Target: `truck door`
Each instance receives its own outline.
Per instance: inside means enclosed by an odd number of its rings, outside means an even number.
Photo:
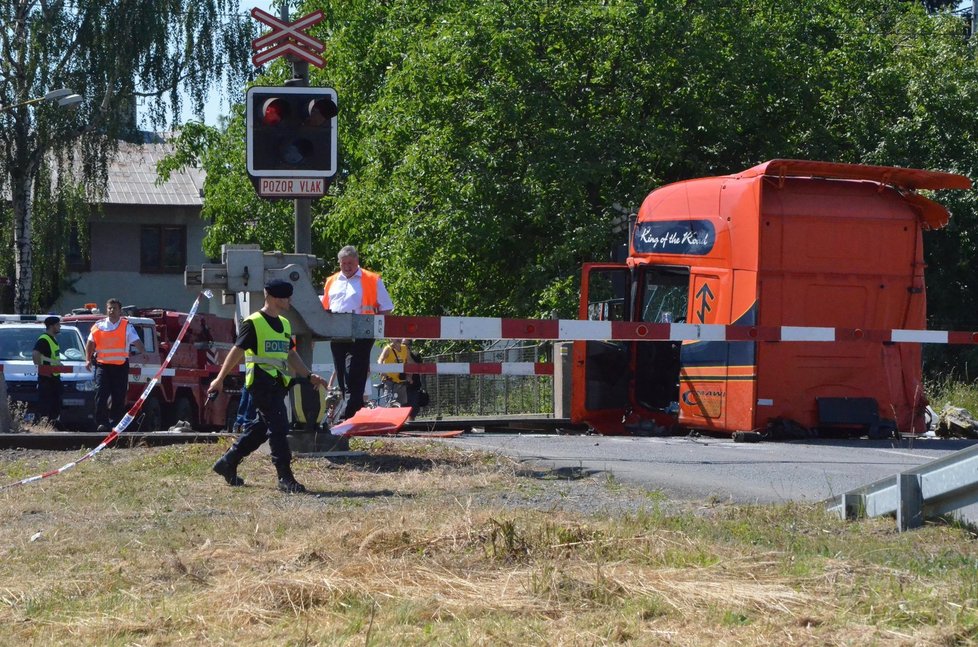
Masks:
[[[603,434],[619,434],[624,432],[622,420],[629,403],[628,389],[630,378],[631,343],[612,341],[575,341],[573,345],[573,364],[571,414],[573,422],[586,422]],[[622,264],[585,264],[583,270],[579,318],[600,321],[630,321],[633,292],[631,270]]]

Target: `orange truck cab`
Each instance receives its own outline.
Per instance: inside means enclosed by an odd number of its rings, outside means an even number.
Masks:
[[[772,160],[734,175],[690,180],[663,186],[646,197],[638,213],[625,264],[594,263],[584,266],[579,315],[581,319],[660,323],[730,324],[748,326],[839,327],[868,330],[927,328],[922,231],[943,227],[950,217],[945,207],[915,192],[920,189],[968,189],[972,183],[964,176],[921,170],[796,160]],[[820,341],[574,341],[571,415],[573,422],[586,423],[602,434],[654,434],[686,429],[731,434],[762,431],[780,423],[809,431],[831,427],[856,431],[918,433],[923,430],[923,397],[920,344],[865,341],[822,342]]]

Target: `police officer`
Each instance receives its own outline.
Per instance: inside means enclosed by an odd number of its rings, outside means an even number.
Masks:
[[[312,374],[295,350],[290,323],[282,314],[289,310],[293,287],[290,283],[280,279],[272,279],[265,284],[263,307],[243,321],[236,342],[209,388],[209,393],[215,395],[222,391],[225,377],[237,369],[243,357],[246,368],[245,386],[252,399],[258,415],[243,424],[241,435],[232,446],[213,466],[213,470],[225,478],[228,485],[239,486],[245,483],[237,474],[238,463],[268,440],[271,452],[271,459],[277,470],[279,490],[288,493],[305,493],[305,487],[296,480],[291,469],[291,453],[287,441],[288,423],[285,402],[288,387],[293,375],[298,379],[308,379],[312,385],[325,387],[326,381],[318,375]]]
[[[90,371],[95,365],[95,417],[99,433],[106,433],[121,420],[124,414],[129,381],[129,349],[133,345],[140,354],[145,352],[144,345],[135,328],[126,318],[122,317],[122,303],[117,299],[112,298],[106,302],[106,311],[107,317],[97,322],[92,327],[86,342],[86,366]],[[111,412],[108,408],[111,399]]]
[[[61,329],[60,318],[56,316],[50,316],[44,319],[45,331],[38,338],[32,352],[33,363],[39,367],[37,385],[38,397],[38,416],[47,418],[55,429],[60,429],[60,419],[62,403],[62,385],[60,373],[52,371],[44,371],[41,367],[49,367],[60,366],[59,345],[56,338]]]

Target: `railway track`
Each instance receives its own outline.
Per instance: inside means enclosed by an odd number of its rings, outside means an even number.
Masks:
[[[422,419],[406,423],[402,431],[414,432],[435,431],[439,432],[459,430],[463,432],[477,430],[489,433],[584,433],[588,427],[573,424],[567,419],[533,416],[502,416],[494,418],[451,418],[436,420]],[[21,449],[66,450],[94,448],[105,439],[106,434],[90,432],[53,432],[49,433],[14,433],[0,434],[0,449]],[[127,432],[120,434],[113,445],[120,448],[143,446],[158,446],[193,443],[213,443],[225,439],[233,439],[236,435],[225,432],[182,432],[159,431],[155,432]]]

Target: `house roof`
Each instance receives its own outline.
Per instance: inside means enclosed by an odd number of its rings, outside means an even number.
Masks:
[[[201,206],[205,173],[201,168],[189,168],[172,174],[166,183],[157,186],[156,163],[172,151],[172,146],[164,143],[154,143],[134,144],[121,142],[117,154],[111,163],[108,172],[107,192],[104,200],[105,204]]]

